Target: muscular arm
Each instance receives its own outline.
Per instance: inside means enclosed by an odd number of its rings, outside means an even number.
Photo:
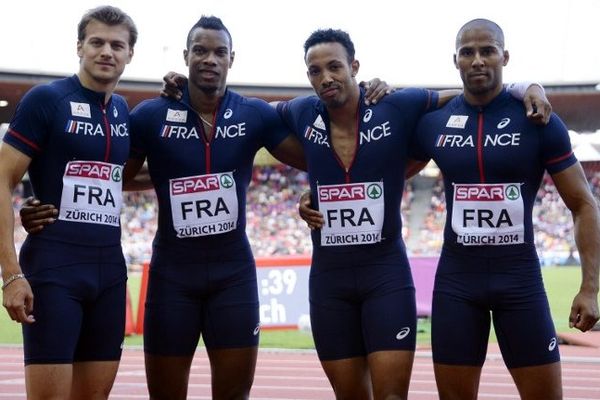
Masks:
[[[12,276],[22,273],[16,254],[14,240],[14,217],[12,205],[12,192],[22,178],[32,159],[4,142],[0,149],[0,264],[3,281],[7,280]],[[13,321],[30,323],[34,321],[33,317],[29,315],[33,310],[33,295],[30,287],[26,279],[16,279],[3,289],[3,304]]]
[[[296,137],[290,134],[275,148],[271,152],[274,157],[283,163],[291,166],[302,171],[306,171],[307,169],[306,163],[302,146]]]
[[[600,252],[600,216],[597,204],[590,191],[581,166],[577,163],[563,171],[553,175],[552,178],[558,191],[566,206],[572,213],[574,223],[576,244],[580,255],[582,272],[581,288],[573,301],[569,318],[569,325],[583,331],[591,329],[600,317],[598,306]]]

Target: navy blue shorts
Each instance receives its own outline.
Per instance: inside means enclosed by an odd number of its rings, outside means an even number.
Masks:
[[[125,326],[125,307],[127,272],[121,246],[99,247],[81,246],[43,240],[28,240],[23,244],[20,254],[20,264],[32,288],[34,296],[34,307],[33,314],[36,321],[32,324],[23,324],[25,364],[61,364],[90,361],[118,361],[121,355]]]
[[[258,345],[260,325],[256,270],[254,261],[247,240],[243,242],[224,244],[220,247],[211,249],[189,248],[173,245],[167,247],[155,246],[151,263],[144,322],[144,349],[149,354],[169,356],[193,356],[201,334],[207,349],[214,349],[252,347]]]
[[[365,356],[375,351],[401,350],[414,351],[416,343],[416,309],[415,292],[410,269],[405,252],[400,247],[375,245],[341,254],[322,255],[314,252],[309,282],[311,325],[319,360],[326,361]]]
[[[432,343],[433,359],[435,363],[454,365],[483,366],[486,355],[490,326],[492,321],[505,364],[510,368],[542,365],[557,362],[560,358],[555,331],[536,253],[507,258],[468,257],[443,251],[436,275],[432,313]]]

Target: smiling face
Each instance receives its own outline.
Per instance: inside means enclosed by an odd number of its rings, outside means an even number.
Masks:
[[[193,30],[191,34],[188,49],[184,50],[184,56],[186,64],[189,69],[189,83],[207,94],[222,94],[225,90],[228,71],[232,64],[234,59],[234,54],[231,50],[231,43],[225,30],[206,29],[200,27]]]
[[[355,78],[354,78],[359,68],[359,64],[357,60],[349,61],[347,52],[341,43],[334,42],[322,42],[311,47],[306,51],[305,62],[307,66],[307,75],[312,86],[318,96],[325,104],[328,107],[334,108],[343,106],[348,100],[357,95],[358,89]]]
[[[116,85],[126,66],[132,59],[133,51],[129,44],[130,36],[129,28],[123,24],[110,26],[96,20],[90,20],[85,29],[85,38],[77,42],[77,51],[80,61],[79,78],[84,86],[97,91],[111,91]]]
[[[509,57],[508,53],[503,47],[503,41],[495,30],[484,24],[477,24],[462,31],[457,39],[457,48],[454,57],[455,66],[459,71],[467,98],[489,101],[502,90],[502,69],[507,64]]]

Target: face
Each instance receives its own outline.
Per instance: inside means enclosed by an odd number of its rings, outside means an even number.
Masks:
[[[95,20],[91,20],[87,25],[85,31],[85,38],[77,43],[77,52],[80,59],[80,79],[90,84],[92,89],[96,88],[96,85],[101,86],[105,85],[116,84],[123,72],[126,65],[130,62],[133,55],[133,50],[129,45],[130,34],[128,28],[124,25],[120,25],[110,26]]]
[[[228,36],[225,31],[212,29],[196,28],[192,34],[189,49],[184,50],[184,56],[186,64],[189,69],[189,83],[206,93],[222,92],[225,88],[228,70],[232,65],[234,58],[234,54],[231,50]]]
[[[334,108],[342,106],[351,98],[353,91],[357,89],[355,78],[354,78],[359,68],[359,64],[357,60],[353,60],[350,64],[348,61],[348,55],[345,48],[341,44],[334,42],[328,43],[320,43],[309,48],[306,54],[305,61],[308,69],[307,74],[309,80],[316,93],[326,106]]]
[[[462,34],[457,52],[454,56],[454,61],[456,68],[460,71],[460,75],[464,85],[464,91],[474,95],[484,95],[489,93],[493,93],[500,90],[502,86],[502,69],[507,64],[509,57],[508,52],[503,49],[495,38],[494,32],[482,27],[471,29]]]

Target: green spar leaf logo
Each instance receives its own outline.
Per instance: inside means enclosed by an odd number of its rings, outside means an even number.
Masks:
[[[117,167],[114,167],[111,176],[112,180],[116,182],[120,182],[122,178],[121,168]]]
[[[506,187],[505,192],[506,197],[510,200],[515,200],[519,199],[520,195],[520,191],[517,185],[510,185]]]
[[[367,187],[367,196],[372,199],[376,199],[380,198],[383,192],[381,186],[377,184],[372,184]]]
[[[234,182],[232,177],[228,174],[225,174],[221,176],[220,181],[221,185],[225,188],[230,188],[233,186]]]

